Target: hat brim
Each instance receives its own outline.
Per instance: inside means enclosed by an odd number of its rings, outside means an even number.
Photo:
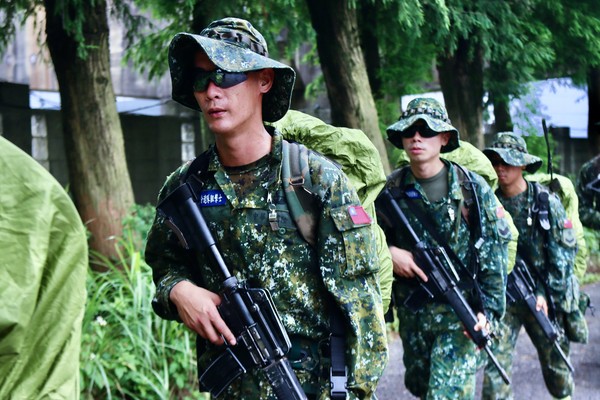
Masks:
[[[194,110],[201,111],[194,96],[193,85],[194,58],[197,50],[203,50],[209,58],[218,68],[231,72],[246,72],[271,68],[275,71],[274,83],[270,91],[263,96],[263,121],[273,122],[282,118],[289,109],[295,78],[295,71],[290,67],[277,61],[261,55],[253,51],[227,42],[189,33],[179,33],[173,39],[169,47],[169,63],[172,85],[172,98],[179,103]]]
[[[400,119],[386,129],[390,142],[402,150],[403,148],[401,133],[419,120],[423,120],[428,125],[430,129],[440,133],[446,132],[450,132],[450,138],[447,144],[440,149],[443,154],[454,150],[459,147],[459,131],[450,124],[426,114],[416,114],[409,117]]]
[[[535,173],[541,166],[543,161],[539,157],[526,153],[521,152],[515,149],[490,147],[483,150],[483,152],[489,159],[491,154],[496,154],[507,164],[516,167],[525,167],[525,170],[529,173]]]

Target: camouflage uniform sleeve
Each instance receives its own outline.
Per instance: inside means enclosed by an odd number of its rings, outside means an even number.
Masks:
[[[576,188],[579,199],[579,216],[583,225],[593,229],[600,230],[600,210],[594,208],[594,193],[590,190],[586,188],[587,184],[595,179],[600,173],[600,168],[594,171],[594,159],[583,165],[578,175]],[[600,158],[595,162],[600,164]]]
[[[313,182],[326,181],[328,185],[321,185],[324,195],[323,210],[319,224],[318,241],[319,262],[324,283],[340,308],[346,320],[347,334],[347,342],[346,358],[349,371],[348,387],[351,393],[350,398],[368,399],[373,397],[378,382],[388,361],[386,330],[378,278],[379,269],[376,240],[371,226],[375,221],[364,223],[352,218],[349,206],[361,206],[357,194],[351,187],[346,177],[335,166],[323,163],[315,173]]]
[[[181,246],[176,236],[164,222],[164,218],[157,213],[149,232],[144,253],[145,259],[152,270],[156,291],[152,303],[154,311],[162,318],[172,320],[179,319],[176,307],[169,299],[170,290],[179,282],[185,280],[193,281],[189,263],[192,258],[188,251]],[[159,193],[157,204],[161,202],[166,196],[179,186],[179,178],[184,166],[169,176]]]
[[[574,275],[574,263],[576,252],[576,238],[571,222],[567,217],[565,210],[557,197],[551,195],[549,199],[550,213],[550,222],[551,226],[546,245],[548,257],[547,268],[547,281],[556,307],[566,312],[572,312],[577,306],[577,301],[579,294],[578,283]]]
[[[484,241],[478,252],[479,260],[479,270],[477,278],[482,294],[482,299],[488,318],[496,322],[503,316],[505,309],[505,291],[508,261],[508,242],[499,235],[499,219],[498,210],[499,204],[491,188],[480,176],[473,174],[478,184],[478,194],[480,202],[483,236]]]

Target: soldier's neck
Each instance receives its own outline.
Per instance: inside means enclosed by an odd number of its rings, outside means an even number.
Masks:
[[[513,197],[519,195],[527,190],[527,182],[522,176],[514,182],[508,185],[500,185],[500,188],[504,197]]]
[[[427,179],[432,177],[436,175],[441,171],[445,164],[438,158],[437,159],[422,163],[411,161],[411,170],[414,176],[418,179]]]

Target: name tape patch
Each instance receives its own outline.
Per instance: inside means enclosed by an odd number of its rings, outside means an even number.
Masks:
[[[205,207],[225,205],[227,201],[226,197],[222,190],[205,190],[200,193],[200,206]]]
[[[421,196],[419,192],[415,189],[413,188],[414,189],[409,189],[405,191],[406,196],[409,198],[413,199],[417,199],[421,198]]]

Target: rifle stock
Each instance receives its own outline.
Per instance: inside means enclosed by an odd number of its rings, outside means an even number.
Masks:
[[[506,384],[510,384],[510,379],[497,360],[490,348],[491,334],[484,329],[475,332],[474,327],[478,321],[477,317],[457,286],[459,277],[443,247],[428,247],[418,236],[410,224],[404,213],[388,189],[384,189],[380,194],[376,202],[378,209],[384,211],[394,225],[394,226],[405,227],[415,242],[415,247],[413,254],[416,263],[427,275],[429,281],[425,282],[419,279],[420,288],[430,298],[440,295],[447,301],[463,324],[470,337],[477,346],[484,349],[495,366]],[[406,300],[410,303],[412,295]]]
[[[201,387],[211,392],[216,398],[226,389],[233,380],[251,368],[256,367],[261,369],[279,400],[305,400],[306,396],[286,356],[291,344],[268,291],[264,289],[247,288],[240,284],[235,276],[231,275],[217,247],[214,239],[202,215],[190,183],[186,182],[169,194],[157,207],[157,211],[165,218],[165,222],[176,234],[184,247],[198,251],[206,250],[210,253],[224,278],[221,296],[222,302],[218,309],[221,316],[236,337],[237,345],[233,347],[226,343],[224,351],[208,366],[199,379]]]
[[[554,323],[550,319],[542,310],[537,310],[536,306],[537,300],[535,294],[535,285],[532,277],[524,260],[518,258],[515,264],[513,271],[508,275],[507,290],[507,296],[510,302],[524,301],[524,302],[547,338],[552,344],[559,354],[571,372],[574,372],[574,368],[568,358],[564,353],[558,341],[560,334]]]

